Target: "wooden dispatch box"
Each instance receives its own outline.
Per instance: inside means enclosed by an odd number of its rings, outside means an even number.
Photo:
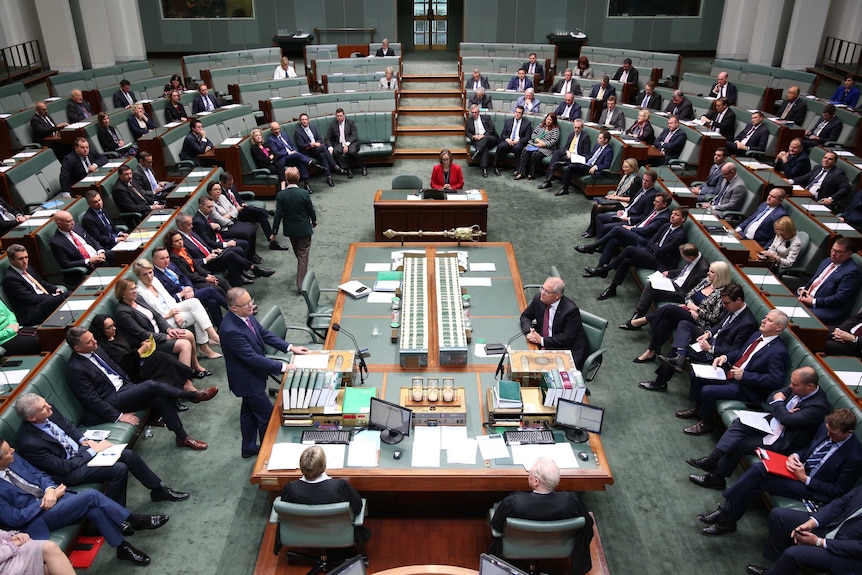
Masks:
[[[533,387],[539,387],[542,382],[542,372],[554,370],[577,370],[570,350],[512,350],[509,352],[506,378],[513,381],[518,381],[522,386]]]

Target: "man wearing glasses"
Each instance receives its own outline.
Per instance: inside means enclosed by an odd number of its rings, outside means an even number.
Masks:
[[[243,459],[255,456],[260,448],[258,441],[262,442],[272,411],[273,406],[267,394],[267,377],[271,374],[280,374],[295,367],[291,364],[266,357],[265,344],[282,351],[301,355],[309,352],[307,347],[292,345],[268,331],[253,317],[254,301],[244,288],[235,287],[227,291],[228,313],[221,324],[220,335],[230,391],[242,399],[240,419]]]
[[[587,341],[578,306],[569,298],[564,296],[565,283],[560,278],[548,277],[541,289],[521,315],[520,324],[528,342],[537,346],[541,349],[560,350],[570,350],[577,368],[582,368],[587,355]]]
[[[858,266],[852,259],[851,241],[847,238],[838,238],[833,244],[829,257],[822,261],[809,282],[797,290],[798,300],[810,308],[813,314],[829,327],[836,326],[851,315],[862,280]]]

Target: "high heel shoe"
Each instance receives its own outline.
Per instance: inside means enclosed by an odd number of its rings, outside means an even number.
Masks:
[[[523,174],[519,173],[518,173],[512,178],[515,180],[520,180],[524,178]]]

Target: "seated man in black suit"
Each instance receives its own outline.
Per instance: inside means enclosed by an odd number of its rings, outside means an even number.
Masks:
[[[836,109],[834,105],[829,104],[822,109],[821,116],[816,119],[810,130],[806,130],[803,141],[803,145],[806,150],[823,144],[830,141],[835,141],[839,138],[843,128],[843,122],[836,115]]]
[[[499,168],[501,158],[505,157],[511,152],[514,154],[516,163],[525,146],[526,146],[532,132],[532,125],[529,119],[523,117],[524,110],[523,106],[516,106],[512,118],[507,119],[500,134],[500,139],[495,153],[493,166],[495,175],[501,175]]]
[[[149,204],[160,203],[174,185],[171,181],[159,181],[155,176],[153,169],[153,159],[151,153],[144,151],[140,151],[137,155],[138,165],[133,171],[133,181],[134,185],[144,196]]]
[[[95,489],[89,489],[79,493],[67,491],[65,484],[59,484],[46,474],[36,468],[16,453],[5,439],[0,438],[0,470],[7,479],[0,481],[0,524],[3,528],[19,530],[36,539],[48,539],[51,531],[68,525],[72,525],[86,518],[92,522],[108,544],[116,549],[116,555],[119,560],[126,560],[143,567],[151,562],[148,556],[128,543],[125,538],[139,530],[160,528],[170,519],[167,515],[144,515],[133,513]],[[20,485],[12,482],[12,472]]]
[[[545,76],[543,64],[537,60],[537,56],[536,53],[530,53],[528,57],[528,62],[523,63],[522,67],[526,72],[526,73],[532,80],[537,75],[539,81],[544,81]]]
[[[624,208],[619,210],[600,213],[596,217],[595,237],[601,239],[614,228],[623,225],[636,225],[643,221],[652,211],[655,196],[657,192],[654,185],[659,175],[653,170],[647,170],[642,177],[642,186]]]
[[[487,90],[490,90],[490,85],[486,77],[482,76],[480,71],[478,68],[474,68],[471,75],[471,79],[465,79],[465,89],[468,90],[472,89],[477,90],[480,86]]]
[[[114,107],[119,109],[126,108],[131,108],[133,104],[137,101],[134,94],[131,90],[131,85],[129,81],[123,78],[120,83],[120,88],[113,94],[112,99]]]
[[[655,83],[651,80],[645,84],[644,91],[640,93],[635,97],[634,104],[642,108],[659,111],[661,110],[662,99],[661,95],[655,93]]]
[[[38,101],[35,105],[35,111],[30,121],[31,134],[34,141],[42,145],[46,145],[45,138],[53,135],[69,125],[65,122],[57,123],[53,119],[48,113],[48,108],[46,102],[42,101]]]
[[[175,264],[171,263],[168,249],[163,246],[156,246],[152,252],[152,260],[155,275],[167,292],[172,295],[177,302],[191,298],[197,298],[205,308],[215,327],[219,327],[223,318],[221,309],[227,310],[227,303],[224,290],[220,286],[207,284],[197,287],[193,285],[192,280],[181,271]]]
[[[687,139],[685,133],[680,127],[679,120],[681,119],[674,115],[668,116],[667,126],[654,141],[654,146],[663,154],[665,161],[669,159],[678,159],[682,152]]]
[[[751,113],[751,119],[736,136],[733,141],[727,140],[726,146],[730,154],[733,155],[748,151],[765,151],[769,135],[769,130],[763,122],[764,118],[763,112],[757,111]]]
[[[560,480],[560,472],[556,463],[548,457],[538,457],[528,473],[528,482],[531,492],[518,492],[509,494],[496,506],[491,521],[491,527],[498,532],[505,533],[507,517],[537,521],[551,521],[581,517],[585,518],[585,524],[576,537],[572,557],[571,573],[579,575],[590,571],[592,567],[589,548],[593,535],[593,521],[585,506],[575,492],[554,492]],[[500,553],[500,541],[495,541],[492,545],[491,553]]]
[[[714,109],[701,116],[700,121],[705,126],[717,131],[727,140],[732,140],[736,124],[736,114],[730,109],[730,105],[726,98],[716,98]]]
[[[345,479],[330,478],[326,472],[326,454],[320,446],[311,446],[304,450],[300,456],[299,463],[302,479],[292,481],[285,485],[281,495],[283,502],[307,505],[318,505],[335,503],[348,502],[354,515],[359,514],[362,510],[362,500],[359,494]],[[371,536],[371,532],[363,526],[356,526],[354,533],[355,541],[363,558],[367,562],[365,545]]]
[[[554,173],[557,168],[567,168],[577,156],[581,156],[585,158],[589,158],[592,145],[589,135],[583,131],[584,120],[580,117],[573,120],[573,130],[569,135],[564,145],[559,149],[554,151],[551,157],[544,182],[537,186],[538,189],[546,189],[551,187],[554,177]]]
[[[498,145],[499,140],[493,120],[487,115],[480,114],[480,106],[474,103],[470,108],[470,115],[465,122],[465,135],[472,143],[476,150],[470,159],[479,159],[483,177],[487,178],[488,174],[487,170],[489,151]]]
[[[803,176],[811,170],[811,162],[808,154],[804,148],[802,138],[794,138],[788,146],[788,150],[779,152],[776,156],[774,167],[775,170],[782,173],[785,178],[791,179]]]
[[[353,177],[351,167],[359,166],[362,176],[367,176],[367,170],[359,153],[360,146],[358,132],[354,121],[347,118],[343,109],[337,108],[335,118],[329,125],[324,142],[336,162],[347,174],[349,179]]]
[[[687,235],[683,226],[688,216],[688,209],[677,206],[671,213],[669,221],[655,232],[645,245],[628,245],[613,259],[606,265],[597,269],[589,268],[583,277],[607,277],[610,270],[617,270],[609,287],[599,294],[597,299],[604,300],[616,296],[616,288],[624,282],[632,267],[637,267],[665,271],[670,270],[676,264],[680,246],[687,241]]]
[[[95,171],[101,166],[107,163],[107,157],[95,153],[91,153],[89,143],[86,138],[80,137],[75,140],[74,151],[65,156],[62,161],[59,178],[60,188],[63,193],[71,193],[72,186],[76,184],[89,174]]]
[[[820,166],[816,166],[806,174],[789,180],[789,183],[799,185],[805,188],[814,195],[816,200],[822,205],[828,206],[834,212],[840,212],[850,198],[852,188],[844,171],[837,166],[837,154],[831,150],[824,153]]]
[[[381,48],[378,48],[375,54],[376,57],[393,57],[397,55],[394,50],[390,47],[388,38],[384,38],[381,43],[382,44]]]
[[[53,218],[57,228],[55,234],[50,238],[49,243],[51,251],[61,268],[85,267],[90,271],[96,267],[114,264],[114,252],[104,250],[103,246],[80,226],[76,225],[73,217],[68,211],[60,210],[54,214]],[[69,285],[77,285],[84,278],[79,272],[67,272],[65,278]]]
[[[694,110],[691,101],[687,99],[681,90],[674,91],[670,100],[664,111],[665,112],[674,116],[682,121],[693,120],[694,118]]]
[[[310,124],[310,120],[308,114],[302,112],[299,117],[300,123],[294,131],[293,140],[298,148],[307,156],[314,159],[330,175],[327,180],[328,185],[331,180],[331,173],[348,174],[347,170],[340,167],[315,126]]]
[[[655,371],[657,376],[655,380],[640,382],[638,387],[650,391],[666,391],[668,382],[675,372],[681,372],[687,358],[699,363],[711,363],[715,356],[725,355],[736,349],[742,348],[757,328],[757,322],[745,303],[745,293],[739,284],[729,284],[722,289],[721,298],[724,312],[714,325],[703,331],[694,321],[684,321],[679,324],[673,337],[671,354],[667,357],[659,355],[660,365]],[[696,406],[690,409],[676,411],[676,416],[680,418],[693,418],[698,416],[700,409]],[[696,342],[700,350],[695,353],[690,346]],[[632,319],[623,325],[632,326]],[[633,326],[625,329],[639,329]]]
[[[625,58],[622,66],[618,68],[613,77],[612,80],[619,81],[623,83],[629,83],[638,84],[639,76],[639,71],[632,66],[632,60],[629,58]]]
[[[162,203],[158,202],[149,194],[145,192],[135,184],[132,169],[127,165],[121,165],[118,170],[118,179],[111,191],[112,198],[120,211],[128,213],[138,213],[142,215],[142,220],[151,210],[161,209],[166,206]]]
[[[116,363],[105,353],[100,351],[92,333],[84,327],[76,326],[69,329],[65,340],[74,351],[68,360],[66,373],[67,383],[86,411],[82,421],[87,424],[110,422],[120,422],[137,425],[141,422],[134,412],[143,409],[154,409],[163,419],[166,427],[176,435],[175,443],[179,447],[186,447],[196,450],[206,450],[207,444],[188,435],[178,415],[176,400],[188,400],[194,403],[211,400],[218,392],[218,387],[211,387],[201,390],[187,390],[152,380],[134,383]]]
[[[67,105],[66,111],[68,120],[73,123],[80,122],[94,115],[89,104],[83,100],[83,95],[81,89],[72,89],[70,96],[70,100]]]
[[[728,81],[728,74],[722,70],[717,77],[717,82],[713,87],[709,94],[710,97],[717,98],[726,98],[730,106],[735,106],[737,102],[738,91],[735,85]]]
[[[722,500],[713,512],[697,515],[698,520],[709,525],[701,530],[704,535],[714,536],[736,532],[736,523],[744,514],[748,503],[759,491],[799,500],[808,500],[822,505],[842,496],[852,489],[862,474],[862,445],[853,434],[857,421],[855,414],[849,409],[836,409],[827,416],[808,446],[793,453],[788,457],[785,468],[794,478],[771,474],[761,462],[751,466],[733,486],[724,491]]]
[[[574,361],[578,369],[582,368],[588,353],[588,344],[581,319],[579,307],[569,298],[564,296],[565,284],[561,278],[548,277],[545,281],[541,289],[520,316],[520,325],[526,336],[527,341],[543,349],[555,349],[570,350]]]
[[[835,355],[858,356],[862,355],[862,338],[859,337],[862,332],[862,310],[841,323],[833,329],[825,345],[825,353],[828,355]]]
[[[190,131],[185,137],[180,154],[180,159],[195,162],[195,165],[199,165],[199,160],[198,156],[205,153],[210,149],[214,147],[214,143],[207,139],[205,131],[200,120],[195,119],[190,122]]]
[[[0,198],[0,236],[15,228],[20,223],[27,220],[31,217],[23,213],[19,210],[8,205],[4,199]]]
[[[774,223],[787,214],[782,204],[787,192],[782,188],[773,188],[769,192],[765,202],[759,205],[750,216],[740,223],[735,230],[740,237],[757,241],[764,248],[770,245],[774,237]]]
[[[80,430],[42,397],[34,393],[23,393],[15,402],[15,412],[23,422],[18,431],[16,444],[18,452],[36,467],[49,474],[57,481],[73,486],[89,483],[105,483],[105,494],[121,505],[126,506],[126,489],[129,472],[149,490],[152,501],[179,501],[188,499],[189,494],[163,485],[161,480],[133,449],[124,449],[119,460],[111,466],[101,467],[91,467],[87,464],[101,452],[114,445],[108,440],[97,441],[85,439]]]
[[[832,409],[825,392],[818,385],[818,375],[812,367],[803,367],[792,371],[789,386],[773,393],[768,398],[770,414],[764,418],[774,431],[768,434],[744,424],[738,419],[731,424],[708,456],[700,458],[686,460],[689,465],[706,472],[705,474],[693,474],[689,476],[691,482],[702,487],[724,490],[727,478],[732,474],[743,455],[752,454],[756,448],[762,447],[778,453],[789,454],[804,448],[810,443],[825,417]]]
[[[193,99],[192,108],[192,112],[195,116],[201,112],[210,111],[214,111],[220,107],[216,99],[209,93],[207,85],[202,82],[198,87],[199,94]]]
[[[207,246],[211,249],[223,249],[233,247],[239,248],[245,257],[254,263],[261,263],[261,258],[255,254],[254,246],[250,240],[239,238],[229,239],[221,233],[222,227],[212,219],[211,215],[214,209],[213,199],[208,195],[203,195],[198,198],[198,209],[193,218],[193,230],[207,242]],[[211,182],[210,185],[218,185],[218,182]]]
[[[571,91],[564,95],[564,101],[559,104],[554,113],[557,115],[558,119],[567,120],[574,120],[582,117],[582,108],[574,99],[574,95]]]
[[[573,80],[573,72],[571,68],[564,69],[563,77],[555,82],[550,91],[555,94],[559,94],[564,95],[570,92],[577,96],[582,96],[582,90],[577,81]]]
[[[606,74],[600,79],[600,83],[593,85],[590,92],[589,97],[597,101],[598,109],[605,109],[607,106],[607,100],[612,96],[616,96],[616,90],[614,86],[610,85],[610,77]]]
[[[29,264],[29,256],[25,246],[18,244],[12,244],[7,247],[7,254],[10,264],[5,273],[2,282],[4,291],[9,300],[12,310],[22,325],[39,325],[72,293],[42,279]]]
[[[95,189],[90,189],[85,193],[85,198],[89,208],[81,217],[81,224],[85,231],[93,237],[103,246],[107,248],[113,248],[117,243],[125,240],[129,235],[117,229],[111,221],[104,209],[104,204],[99,191]]]
[[[493,102],[491,96],[487,94],[485,88],[480,86],[475,92],[467,101],[468,107],[472,107],[474,104],[481,108],[489,110],[493,110]]]
[[[802,126],[807,112],[807,105],[803,99],[800,99],[800,88],[797,86],[791,86],[786,90],[786,94],[784,100],[777,110],[776,115],[778,119],[794,123],[798,126]]]
[[[604,130],[599,133],[595,146],[588,158],[585,154],[583,160],[569,161],[565,168],[565,172],[561,182],[561,189],[556,192],[555,196],[569,195],[569,186],[575,176],[593,175],[610,168],[614,157],[614,151],[610,144],[611,136],[608,131]],[[547,180],[537,187],[543,189],[550,187],[551,181]],[[553,169],[553,162],[549,168]]]

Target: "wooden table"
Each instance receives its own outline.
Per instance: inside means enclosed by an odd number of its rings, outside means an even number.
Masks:
[[[786,296],[776,295],[770,295],[767,300],[775,307],[794,308],[794,317],[790,318],[789,328],[806,347],[813,352],[820,352],[824,351],[826,341],[829,334],[829,329],[813,314],[812,310],[800,302],[795,295]],[[796,314],[804,314],[799,316]]]
[[[458,194],[458,199],[436,200],[419,199],[413,190],[378,190],[374,196],[375,242],[401,242],[401,236],[396,236],[391,239],[385,237],[382,233],[388,229],[399,231],[441,231],[459,227],[479,226],[480,230],[487,232],[488,198],[485,190],[479,190],[480,200],[468,200],[464,194]],[[404,242],[438,242],[438,237],[404,237]],[[441,236],[439,241],[452,241]],[[487,236],[483,236],[478,241],[485,241]]]

